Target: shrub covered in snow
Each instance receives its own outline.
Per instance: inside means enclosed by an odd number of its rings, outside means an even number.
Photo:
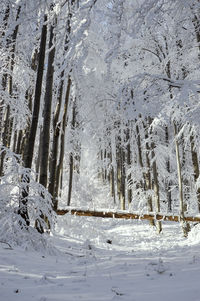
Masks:
[[[20,156],[15,154],[7,148],[2,148],[1,152],[5,152],[5,159],[4,174],[1,178],[0,185],[0,221],[1,225],[0,230],[0,241],[10,243],[12,246],[19,245],[36,249],[45,247],[45,236],[38,233],[38,231],[34,228],[36,219],[39,222],[45,231],[49,231],[46,219],[51,226],[51,230],[53,230],[55,222],[55,214],[52,208],[52,201],[51,196],[43,186],[35,181],[35,175],[32,170],[23,167]],[[18,212],[20,199],[22,198],[22,190],[27,191],[28,192],[27,201],[28,213],[30,221],[30,225],[28,228],[25,221]]]

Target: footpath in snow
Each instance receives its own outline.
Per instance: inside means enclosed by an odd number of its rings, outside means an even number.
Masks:
[[[195,226],[187,239],[183,237],[179,224],[173,223],[163,223],[163,233],[159,235],[145,221],[113,220],[70,216],[59,217],[56,233],[49,238],[50,247],[43,251],[25,250],[21,248],[10,249],[8,245],[0,243],[0,301],[75,301],[79,300],[88,301],[109,301],[113,300],[130,301],[167,301],[171,300],[192,301],[200,301],[200,226]]]

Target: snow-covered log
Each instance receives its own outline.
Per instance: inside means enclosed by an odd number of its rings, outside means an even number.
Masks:
[[[126,211],[122,212],[108,211],[95,211],[91,210],[71,209],[58,209],[57,211],[57,215],[64,215],[68,213],[79,216],[90,216],[94,217],[111,218],[116,218],[133,219],[150,220],[154,220],[161,221],[159,220],[166,221],[170,221],[179,222],[181,218],[177,215],[167,215],[151,213],[143,214],[135,213],[131,213]],[[194,222],[200,222],[200,216],[185,216],[185,221]]]

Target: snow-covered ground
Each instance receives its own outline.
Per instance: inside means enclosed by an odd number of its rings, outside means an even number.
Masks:
[[[48,239],[55,248],[48,248],[45,252],[15,248],[11,249],[8,245],[0,243],[0,301],[74,301],[78,300],[91,301],[109,300],[146,301],[168,300],[200,301],[200,226],[195,226],[187,239],[183,237],[179,224],[171,223],[165,223],[163,227],[163,233],[159,235],[144,221],[119,220],[79,217],[67,215],[59,218],[56,233]]]

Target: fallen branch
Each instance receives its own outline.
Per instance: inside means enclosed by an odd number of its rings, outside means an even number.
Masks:
[[[58,215],[64,215],[68,213],[72,215],[83,216],[99,217],[106,218],[114,218],[133,219],[150,220],[165,221],[169,221],[180,222],[180,216],[167,215],[151,213],[145,214],[131,213],[124,211],[126,212],[117,212],[93,211],[89,210],[73,209],[58,209],[57,212]],[[185,216],[184,219],[189,222],[200,222],[200,216],[193,217],[191,216]]]
[[[8,243],[4,241],[0,241],[1,244],[5,244],[8,245],[8,246],[10,250],[13,250],[12,246]],[[7,247],[6,249],[8,249]]]

